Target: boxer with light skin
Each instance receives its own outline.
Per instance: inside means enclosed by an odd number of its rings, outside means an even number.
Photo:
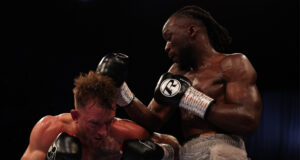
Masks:
[[[68,113],[63,113],[56,116],[46,116],[39,121],[37,123],[32,130],[29,144],[21,159],[24,160],[58,160],[62,159],[67,160],[112,160],[119,159],[123,156],[123,160],[128,160],[135,153],[130,147],[140,143],[141,138],[154,147],[147,150],[150,153],[156,153],[152,149],[156,147],[156,150],[160,151],[162,158],[165,150],[156,143],[170,143],[171,146],[175,146],[175,151],[177,153],[179,145],[177,141],[174,137],[167,135],[162,135],[157,133],[149,135],[149,132],[142,127],[129,120],[120,119],[115,117],[117,90],[113,81],[108,77],[91,71],[87,74],[82,74],[74,80],[75,86],[73,90],[74,96],[74,102],[75,108]],[[121,151],[122,145],[126,146],[126,150]],[[128,139],[132,141],[127,143]],[[153,141],[150,141],[151,136]],[[133,154],[128,154],[132,152]]]
[[[162,127],[177,110],[180,110],[181,126],[184,139],[184,144],[180,153],[181,159],[247,159],[244,143],[241,137],[249,135],[256,131],[259,123],[262,109],[262,104],[260,95],[256,85],[256,72],[250,62],[244,54],[238,53],[226,54],[222,52],[227,45],[230,44],[231,40],[226,29],[219,25],[208,12],[196,6],[187,6],[172,14],[163,26],[162,33],[163,37],[166,41],[165,50],[170,58],[174,63],[167,72],[161,76],[155,89],[154,98],[147,107],[136,98],[125,83],[120,87],[127,103],[118,105],[124,107],[130,117],[139,124],[151,131],[155,131]]]

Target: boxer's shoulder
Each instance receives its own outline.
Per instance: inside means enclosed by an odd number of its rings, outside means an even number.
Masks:
[[[115,118],[113,125],[116,127],[122,128],[126,128],[130,131],[135,131],[143,133],[146,132],[144,133],[148,133],[146,129],[134,122],[130,120],[126,119]]]
[[[256,73],[253,67],[248,59],[244,54],[240,53],[232,53],[234,54],[229,54],[224,56],[224,57],[220,63],[220,67],[223,73],[225,78],[227,77],[229,79],[237,79],[235,78],[242,79],[251,79],[256,77]]]
[[[59,120],[58,120],[57,116],[48,115],[43,117],[37,122],[37,123],[34,128],[37,129],[42,132],[43,131],[48,130],[50,128],[55,128],[60,126]]]
[[[130,120],[125,119],[115,118],[112,124],[111,129],[113,135],[118,136],[122,135],[122,139],[139,139],[144,139],[149,137],[149,133],[146,129],[134,122]]]
[[[247,57],[245,57],[247,56],[241,53],[233,53],[231,54],[222,54],[223,56],[222,61],[221,59],[220,63],[222,66],[220,67],[226,67],[227,65],[227,68],[229,64],[232,65],[241,65],[239,64],[247,62],[249,61]]]
[[[224,66],[225,64],[225,66],[229,64],[228,63],[232,64],[233,65],[237,63],[239,63],[243,60],[241,59],[247,59],[245,55],[241,53],[234,53],[230,54],[222,54],[223,56],[221,57],[223,57],[221,61],[220,60],[220,64]]]
[[[70,125],[74,122],[70,113],[64,113],[60,114],[56,116],[55,117],[58,123],[61,123],[61,125],[65,125],[69,126]]]
[[[56,116],[47,115],[40,119],[35,125],[31,133],[30,138],[30,148],[35,149],[41,150],[42,152],[46,153],[49,147],[55,139],[57,135],[61,132],[62,124],[63,123],[59,123]]]
[[[67,117],[67,114],[62,114],[55,116],[49,115],[45,116],[38,121],[34,127],[32,131],[32,136],[35,137],[40,137],[40,136],[44,137],[48,137],[48,138],[53,140],[59,133],[65,131],[70,131],[66,128],[68,128],[68,124],[70,123],[70,119],[68,115]]]
[[[57,116],[49,115],[45,116],[38,121],[36,125],[36,126],[41,127],[39,128],[43,130],[46,129],[46,130],[49,129],[59,130],[63,128],[64,128],[64,126],[72,123],[72,119],[69,113],[62,113],[64,114],[55,115]]]
[[[126,127],[132,128],[133,129],[140,130],[144,131],[145,130],[144,128],[133,121],[132,120],[117,118],[115,118],[114,123],[116,125],[120,125]]]

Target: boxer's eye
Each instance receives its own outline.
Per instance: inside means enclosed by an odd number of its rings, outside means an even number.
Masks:
[[[100,123],[97,122],[89,122],[90,126],[94,128]]]
[[[165,41],[169,41],[171,39],[171,35],[170,32],[167,32],[163,34],[163,39],[164,37]]]
[[[172,35],[168,34],[165,39],[166,41],[170,41],[171,40],[171,36]]]

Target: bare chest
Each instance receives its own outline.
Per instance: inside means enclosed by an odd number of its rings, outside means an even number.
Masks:
[[[186,77],[192,82],[192,86],[199,91],[200,91],[212,98],[216,100],[217,99],[223,96],[225,92],[225,83],[222,72],[221,71],[218,66],[212,66],[201,70],[195,71],[186,72],[182,74],[182,75]],[[188,111],[184,109],[181,109],[181,117],[183,121],[187,122],[192,125],[199,124],[201,124],[201,122],[206,123],[201,118],[196,116]]]
[[[201,70],[197,71],[193,71],[185,73],[184,76],[188,78],[192,83],[192,86],[196,89],[200,91],[213,98],[216,98],[222,94],[223,94],[224,90],[224,80],[221,71],[216,67],[210,67],[212,68],[208,68]]]

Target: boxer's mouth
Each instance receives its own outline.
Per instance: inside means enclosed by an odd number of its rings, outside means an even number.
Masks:
[[[95,137],[96,140],[99,141],[103,140],[103,137]]]

